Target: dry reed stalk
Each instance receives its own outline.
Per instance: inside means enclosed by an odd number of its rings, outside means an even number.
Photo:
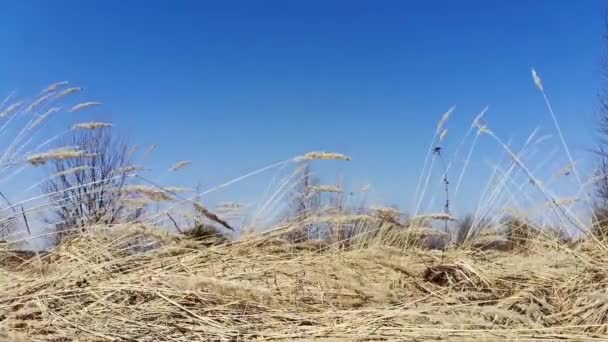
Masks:
[[[36,128],[45,121],[48,117],[54,113],[59,112],[60,108],[61,107],[53,107],[48,110],[43,114],[39,116],[36,120],[32,121],[28,128],[31,130],[32,129]]]
[[[52,97],[53,94],[51,93],[49,94],[47,94],[40,97],[30,104],[25,111],[28,113],[32,111],[41,105],[45,102]]]

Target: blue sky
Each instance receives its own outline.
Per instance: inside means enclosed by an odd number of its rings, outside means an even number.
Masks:
[[[15,89],[30,95],[52,82],[65,79],[86,89],[85,98],[105,103],[96,116],[111,121],[136,144],[160,144],[148,166],[157,170],[156,179],[179,184],[211,186],[255,169],[311,150],[339,151],[354,157],[351,163],[338,165],[325,175],[330,182],[340,173],[354,187],[372,183],[376,199],[409,208],[422,163],[438,118],[452,105],[458,106],[449,124],[449,148],[457,144],[476,114],[489,104],[488,124],[504,140],[522,141],[539,124],[545,132],[552,129],[550,118],[530,78],[530,67],[538,69],[574,154],[584,158],[592,144],[599,64],[602,51],[603,14],[607,7],[604,1],[305,1],[55,1],[5,1],[0,16],[0,92],[7,93]],[[494,143],[481,144],[465,182],[464,201],[474,201],[465,194],[479,192],[484,157],[497,159]],[[257,177],[230,190],[230,194],[254,194],[273,174]],[[194,165],[175,176],[162,175],[175,161],[190,159]]]

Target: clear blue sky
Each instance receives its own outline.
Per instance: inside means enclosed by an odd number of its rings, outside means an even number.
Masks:
[[[409,207],[422,162],[438,118],[452,105],[458,106],[449,125],[449,137],[457,143],[476,114],[489,104],[488,123],[501,137],[522,141],[537,124],[550,131],[551,123],[540,96],[531,83],[530,69],[533,65],[540,73],[574,153],[583,156],[593,141],[593,117],[599,78],[597,73],[602,52],[603,14],[608,4],[603,1],[253,1],[56,1],[3,1],[0,17],[0,91],[7,93],[15,88],[28,95],[53,82],[65,79],[85,87],[87,99],[103,101],[102,114],[139,145],[157,143],[160,147],[148,166],[164,172],[177,160],[192,159],[193,167],[176,176],[161,179],[185,185],[212,185],[259,167],[311,150],[335,150],[352,156],[354,161],[338,169],[354,187],[371,183],[382,201]],[[473,170],[466,186],[473,191],[479,187]],[[248,184],[236,187],[233,193],[255,191]],[[483,147],[479,149],[479,167],[484,153],[496,157]],[[270,180],[269,174],[251,181],[261,183]]]

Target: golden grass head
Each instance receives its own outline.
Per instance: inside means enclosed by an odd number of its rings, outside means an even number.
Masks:
[[[146,198],[125,198],[121,200],[121,202],[125,207],[133,209],[140,209],[144,208],[153,202]]]
[[[80,92],[83,89],[80,87],[70,87],[57,94],[56,97],[57,99],[60,98],[73,94]]]
[[[59,81],[61,82],[57,82],[50,85],[44,89],[43,89],[41,93],[43,94],[47,94],[53,92],[69,83],[68,81]]]
[[[131,166],[126,166],[119,168],[116,169],[111,172],[113,174],[122,174],[133,173],[139,171],[143,171],[145,167],[141,166],[137,166],[129,165]]]
[[[313,185],[307,187],[307,191],[313,193],[320,193],[324,192],[331,193],[340,193],[344,191],[340,188],[336,186],[330,185]]]
[[[128,185],[121,190],[124,192],[130,194],[137,194],[156,202],[169,201],[174,199],[168,192],[158,188],[144,185]]]
[[[58,172],[53,175],[53,177],[60,177],[68,175],[73,174],[91,169],[91,167],[86,165],[81,165],[83,166],[80,166],[64,170],[65,171]]]
[[[351,158],[343,154],[332,152],[313,151],[305,154],[301,156],[294,158],[294,161],[298,162],[302,161],[317,160],[339,160],[350,161]]]
[[[91,107],[98,106],[102,104],[101,102],[90,101],[88,102],[84,102],[73,106],[70,110],[70,112],[75,112],[83,110]]]
[[[34,166],[38,166],[43,165],[50,161],[57,160],[64,160],[82,157],[88,156],[87,152],[71,147],[64,147],[45,152],[32,154],[26,157],[27,162]]]
[[[163,187],[164,190],[171,193],[184,193],[191,192],[194,190],[190,188],[178,187]]]
[[[448,214],[444,213],[431,213],[429,214],[419,215],[412,218],[412,221],[423,221],[427,220],[438,221],[457,221],[457,218]]]
[[[82,123],[78,123],[72,126],[72,130],[92,130],[105,128],[112,127],[112,123],[98,122],[86,122]]]

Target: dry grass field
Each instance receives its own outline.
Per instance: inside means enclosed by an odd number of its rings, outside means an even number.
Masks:
[[[443,251],[421,248],[410,240],[407,247],[391,236],[389,240],[378,234],[362,243],[346,246],[311,240],[293,244],[281,238],[285,232],[299,227],[284,227],[269,233],[250,236],[242,241],[225,243],[207,239],[199,240],[133,225],[106,228],[98,227],[44,254],[0,252],[0,339],[8,341],[73,341],[312,340],[330,341],[339,340],[532,340],[547,339],[602,340],[608,328],[607,255],[606,246],[593,242],[565,243],[540,236],[503,251],[486,248],[449,248]],[[391,229],[379,229],[390,235]]]

